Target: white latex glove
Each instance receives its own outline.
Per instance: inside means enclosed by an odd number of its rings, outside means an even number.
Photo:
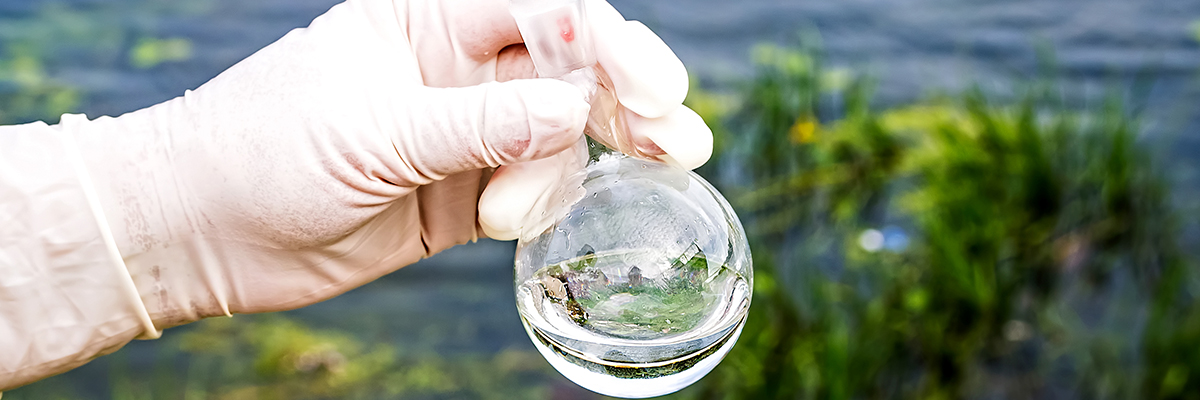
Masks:
[[[260,51],[185,96],[117,118],[66,116],[51,139],[76,143],[84,172],[63,191],[86,193],[91,206],[60,210],[64,215],[99,210],[91,227],[102,231],[88,242],[98,262],[74,266],[51,284],[0,278],[0,307],[32,307],[11,294],[35,286],[40,308],[73,307],[95,283],[122,287],[143,304],[106,298],[72,318],[46,321],[0,311],[0,328],[11,328],[13,337],[0,337],[0,347],[22,349],[18,358],[0,354],[0,391],[78,366],[96,355],[114,350],[142,330],[142,337],[157,337],[158,330],[212,316],[293,309],[330,298],[444,249],[478,238],[476,211],[483,185],[511,215],[529,215],[554,179],[581,165],[578,144],[588,109],[578,89],[560,81],[532,78],[532,64],[519,46],[520,38],[504,0],[350,0]],[[711,134],[695,114],[678,104],[686,93],[686,72],[661,41],[638,24],[625,22],[606,2],[588,3],[598,43],[598,56],[632,110],[654,118],[631,116],[631,129],[655,143],[680,164],[697,167],[711,152]],[[46,195],[31,191],[0,197],[0,212],[21,212],[20,202],[37,203]],[[113,277],[120,267],[113,255],[118,252],[134,285]],[[543,160],[498,172],[488,184],[491,167]],[[71,331],[70,341],[49,342],[50,333]],[[26,251],[0,241],[0,255]],[[496,223],[498,233],[518,231],[521,226]],[[0,172],[24,168],[0,159]],[[62,226],[38,230],[36,225],[28,230],[61,234]],[[0,135],[0,150],[14,147]],[[112,241],[99,240],[110,228]],[[43,248],[37,254],[63,255]]]

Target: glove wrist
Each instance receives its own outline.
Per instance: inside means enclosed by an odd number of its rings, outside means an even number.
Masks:
[[[200,234],[202,215],[194,209],[190,185],[176,170],[174,161],[181,149],[175,147],[175,124],[187,121],[187,116],[180,112],[183,100],[180,98],[115,118],[104,116],[91,121],[82,115],[64,115],[60,125],[62,130],[78,144],[80,163],[89,176],[97,214],[108,222],[106,228],[156,331],[194,321],[207,316],[228,314],[220,304],[204,304],[193,299],[212,299],[211,294],[198,292],[184,280],[195,271],[194,252],[185,245],[189,238]]]

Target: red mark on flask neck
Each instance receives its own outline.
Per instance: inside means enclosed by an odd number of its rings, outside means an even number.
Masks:
[[[558,19],[557,24],[560,32],[560,36],[564,41],[568,43],[572,42],[575,38],[575,33],[573,24],[571,16],[565,16]]]

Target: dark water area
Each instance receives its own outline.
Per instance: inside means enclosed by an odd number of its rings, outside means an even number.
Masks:
[[[1054,50],[1054,78],[1081,104],[1097,103],[1114,88],[1128,88],[1139,82],[1149,83],[1143,95],[1130,95],[1141,109],[1146,133],[1162,148],[1181,193],[1194,193],[1200,181],[1200,93],[1200,41],[1191,25],[1200,20],[1200,1],[1046,0],[987,1],[905,0],[780,1],[776,0],[611,0],[626,18],[643,21],[666,41],[700,82],[718,90],[745,80],[754,73],[750,50],[759,43],[798,44],[802,32],[817,32],[830,65],[870,73],[879,79],[879,103],[900,104],[941,91],[959,91],[973,84],[1000,95],[1010,95],[1039,72],[1039,46]],[[99,40],[94,47],[66,46],[49,49],[45,67],[50,75],[79,89],[84,94],[78,110],[92,117],[126,113],[181,95],[295,28],[304,26],[338,1],[326,0],[113,0],[0,0],[0,44],[26,37],[58,37],[44,30],[83,25],[125,32],[111,41]],[[377,333],[398,346],[420,346],[444,353],[493,353],[510,347],[531,350],[515,309],[511,277],[513,244],[487,241],[451,250],[324,303],[284,313],[314,326]],[[123,57],[137,37],[181,37],[190,41],[193,55],[187,60],[138,69]],[[66,376],[104,388],[107,365],[103,358]],[[156,341],[134,342],[123,351],[135,366],[149,367]],[[77,10],[80,20],[44,20],[48,8]],[[166,331],[167,336],[190,329],[185,327]]]

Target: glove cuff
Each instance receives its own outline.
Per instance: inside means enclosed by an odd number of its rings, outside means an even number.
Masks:
[[[98,356],[110,353],[136,337],[152,338],[158,335],[115,246],[104,215],[99,209],[89,175],[82,165],[76,141],[64,132],[42,123],[0,127],[0,271],[0,350],[0,390],[9,389],[77,367]]]
[[[112,266],[117,274],[123,278],[119,280],[120,284],[119,290],[126,301],[133,305],[144,331],[137,339],[147,340],[161,338],[161,331],[156,329],[148,312],[120,254],[97,194],[94,184],[84,162],[74,135],[67,131],[62,137],[69,162],[77,177],[90,211],[93,216],[99,230],[100,238],[107,250],[108,264]],[[61,119],[61,127],[88,122],[86,116],[81,114],[64,114]]]

